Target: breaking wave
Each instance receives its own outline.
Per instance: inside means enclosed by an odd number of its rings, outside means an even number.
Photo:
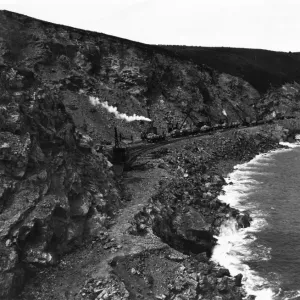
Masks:
[[[261,211],[255,202],[249,201],[249,196],[264,184],[258,180],[262,176],[271,176],[273,173],[266,172],[262,172],[262,168],[274,163],[274,159],[273,154],[288,151],[293,148],[300,146],[290,143],[280,143],[291,148],[287,149],[278,149],[265,154],[258,155],[248,163],[236,165],[233,172],[225,179],[228,185],[224,186],[223,191],[219,197],[220,200],[241,211],[249,211],[253,219],[250,228],[237,229],[237,221],[233,219],[223,223],[221,227],[219,236],[217,236],[218,242],[213,251],[212,260],[229,269],[232,277],[240,273],[243,275],[243,285],[248,295],[255,295],[257,300],[284,299],[297,299],[300,295],[300,291],[295,291],[283,292],[280,288],[279,276],[276,274],[269,274],[268,278],[264,278],[257,272],[250,268],[251,262],[258,263],[261,261],[267,261],[271,259],[271,249],[261,244],[257,240],[255,233],[264,229],[268,224],[266,218],[266,212]]]

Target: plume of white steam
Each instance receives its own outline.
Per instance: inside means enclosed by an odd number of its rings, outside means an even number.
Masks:
[[[224,108],[222,111],[222,114],[225,116],[227,116],[227,114]]]
[[[99,106],[99,105],[106,109],[109,112],[114,114],[117,119],[122,119],[128,122],[139,121],[144,121],[151,122],[151,119],[147,118],[143,116],[139,116],[135,114],[133,116],[129,116],[124,113],[122,113],[118,112],[117,108],[113,106],[110,106],[107,101],[101,103],[97,97],[89,96],[89,100],[91,104],[95,106]]]

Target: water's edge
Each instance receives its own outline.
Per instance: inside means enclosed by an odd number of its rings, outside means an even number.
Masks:
[[[225,222],[221,225],[220,234],[217,236],[218,242],[213,251],[211,260],[229,269],[232,277],[240,273],[243,275],[243,285],[247,294],[256,296],[256,300],[266,300],[277,299],[281,292],[279,288],[275,286],[270,286],[266,279],[261,277],[245,263],[245,260],[255,257],[258,260],[266,260],[270,259],[270,249],[264,248],[259,249],[258,253],[252,253],[249,246],[256,238],[253,233],[261,230],[265,225],[265,221],[264,217],[259,211],[255,211],[255,207],[251,207],[241,201],[244,193],[246,194],[250,186],[256,183],[250,177],[245,170],[249,164],[253,164],[257,163],[262,164],[269,159],[275,154],[278,153],[291,150],[295,147],[300,147],[296,144],[286,143],[281,142],[281,145],[289,148],[281,148],[272,150],[266,153],[259,154],[249,161],[235,166],[233,171],[227,175],[225,179],[228,184],[224,186],[219,196],[219,200],[242,212],[249,210],[253,219],[249,228],[238,229],[236,220],[232,219]],[[297,290],[293,297],[300,295]],[[292,298],[283,298],[286,299],[294,299]]]

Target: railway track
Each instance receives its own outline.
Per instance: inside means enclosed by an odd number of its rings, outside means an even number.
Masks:
[[[138,157],[148,152],[166,145],[178,142],[183,140],[202,137],[205,136],[213,135],[218,132],[225,132],[242,129],[249,128],[248,126],[241,126],[243,127],[235,128],[229,128],[218,130],[208,132],[200,133],[194,135],[190,135],[182,137],[168,139],[164,141],[154,144],[142,144],[138,146],[138,150],[135,146],[133,149],[128,148],[128,159],[125,164],[131,165],[135,162]],[[257,127],[255,126],[250,126],[253,127]]]
[[[261,124],[258,124],[250,126],[243,125],[238,127],[239,128],[227,128],[211,130],[207,132],[198,133],[176,138],[170,138],[170,137],[164,141],[158,142],[154,144],[150,144],[143,142],[137,145],[132,146],[127,148],[127,159],[124,164],[125,168],[126,169],[130,169],[133,165],[134,163],[140,156],[145,154],[156,149],[166,145],[171,144],[187,139],[197,138],[206,136],[213,135],[219,132],[229,132],[235,130],[242,130],[248,128],[252,128],[259,127],[263,125],[265,125],[265,123]]]

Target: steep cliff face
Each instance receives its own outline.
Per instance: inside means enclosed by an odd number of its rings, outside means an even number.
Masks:
[[[276,115],[289,117],[290,116],[295,116],[299,117],[300,106],[299,102],[300,98],[300,85],[295,82],[293,83],[287,83],[282,86],[283,87],[270,89],[261,99],[261,101],[256,105],[256,109],[259,115],[260,115],[265,119],[269,119]]]
[[[36,267],[54,265],[62,254],[71,250],[80,245],[84,237],[94,235],[107,226],[109,219],[120,205],[120,197],[114,181],[114,176],[109,167],[111,165],[103,155],[92,150],[90,146],[90,139],[76,129],[71,117],[67,113],[62,102],[62,95],[57,89],[48,87],[41,83],[36,82],[32,85],[26,87],[26,78],[6,67],[1,70],[0,127],[0,299],[8,299],[22,287],[26,272],[33,271]]]
[[[127,123],[117,119],[103,108],[92,106],[88,96],[94,96],[116,107],[122,113],[147,116],[147,109],[159,131],[166,131],[169,124],[181,122],[188,116],[187,123],[191,126],[196,125],[202,116],[210,118],[212,122],[218,122],[226,116],[231,122],[255,117],[259,94],[250,84],[239,78],[214,71],[208,67],[195,64],[167,50],[114,37],[44,22],[2,10],[0,14],[0,299],[9,298],[22,287],[26,272],[34,271],[36,267],[54,265],[61,255],[80,245],[83,239],[98,234],[109,225],[109,221],[122,203],[110,164],[104,156],[92,147],[95,142],[113,139],[113,127],[117,125],[125,136],[139,136],[146,125],[139,122]]]
[[[253,106],[259,98],[259,93],[249,84],[243,80],[233,76],[217,72],[205,66],[200,66],[180,57],[169,51],[157,47],[134,42],[98,33],[90,32],[44,22],[9,12],[4,11],[0,13],[1,59],[1,65],[9,65],[30,80],[35,80],[58,87],[63,93],[63,101],[76,122],[76,126],[84,126],[93,137],[99,139],[111,139],[113,126],[117,125],[121,126],[124,134],[138,136],[145,125],[141,125],[136,122],[126,123],[116,120],[102,108],[93,109],[88,100],[87,95],[93,95],[99,97],[100,101],[107,101],[111,105],[117,106],[118,110],[129,115],[136,114],[147,116],[147,108],[150,108],[150,117],[154,119],[156,126],[161,130],[166,130],[168,123],[175,124],[182,121],[188,112],[187,124],[196,125],[200,116],[208,116],[215,123],[224,117],[223,108],[231,121],[239,121],[247,116],[254,117],[255,113]]]

